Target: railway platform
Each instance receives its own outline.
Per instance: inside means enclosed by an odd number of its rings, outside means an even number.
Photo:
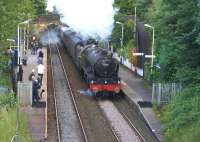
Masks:
[[[38,51],[40,50],[44,53],[43,62],[43,63],[45,67],[42,83],[41,89],[44,89],[45,91],[38,102],[32,106],[29,106],[21,107],[20,110],[21,111],[25,112],[27,114],[28,120],[29,133],[32,139],[35,140],[42,140],[46,138],[47,136],[47,68],[46,70],[47,64],[47,52],[46,48],[42,48],[42,49],[38,49]],[[38,76],[37,73],[37,56],[39,55],[33,55],[31,54],[31,50],[27,50],[27,55],[28,57],[27,64],[25,67],[23,64],[23,81],[29,81],[29,76],[33,68],[35,71],[36,78]],[[40,91],[39,92],[40,94]]]
[[[124,83],[125,85],[123,89],[123,90],[127,95],[137,106],[139,110],[142,114],[147,123],[150,127],[152,131],[157,137],[159,140],[159,141],[163,142],[164,141],[163,132],[159,121],[156,115],[151,106],[151,97],[152,99],[151,92],[151,88],[150,88],[146,85],[142,79],[135,75],[135,73],[127,68],[121,65],[119,71],[119,75]]]

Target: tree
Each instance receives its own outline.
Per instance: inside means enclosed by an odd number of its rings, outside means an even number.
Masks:
[[[30,0],[18,0],[14,1],[10,0],[2,0],[0,3],[1,8],[0,11],[1,15],[0,16],[1,21],[0,22],[0,36],[1,48],[5,48],[5,46],[9,43],[5,40],[8,38],[14,37],[16,34],[17,29],[17,25],[18,23],[28,19],[34,17],[35,13],[34,7],[33,6],[33,2]]]
[[[189,2],[185,0],[168,1],[164,0],[159,0],[154,2],[154,3],[150,10],[148,18],[150,22],[155,24],[156,30],[156,44],[159,61],[162,65],[163,72],[162,73],[162,79],[167,80],[182,80],[186,74],[179,72],[186,68],[189,68],[195,71],[200,64],[200,59],[199,52],[200,54],[199,43],[199,32],[200,28],[199,21],[198,16],[199,18],[199,6],[198,1],[191,1]],[[191,79],[187,78],[189,79],[183,80],[186,84]]]
[[[40,15],[45,14],[46,10],[46,6],[47,2],[46,0],[32,0],[34,1],[34,5],[36,12],[37,15]]]

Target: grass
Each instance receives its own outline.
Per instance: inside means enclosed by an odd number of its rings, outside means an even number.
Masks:
[[[3,142],[10,142],[11,139],[14,134],[15,136],[16,131],[17,117],[16,108],[11,108],[7,109],[3,108],[0,111],[0,141]],[[33,142],[30,137],[28,131],[28,127],[27,118],[25,114],[20,113],[20,138],[21,142]]]
[[[11,86],[11,80],[10,73],[6,72],[2,72],[2,70],[0,70],[0,79],[1,77],[0,82],[0,86],[5,86],[3,87],[10,86]]]
[[[0,96],[0,142],[10,142],[12,137],[16,134],[17,120],[16,102],[16,98],[14,93],[9,93]],[[19,113],[20,123],[19,131],[20,135],[20,141],[23,142],[33,142],[30,137],[28,131],[28,125],[27,116],[23,113],[21,112]]]
[[[12,138],[16,133],[17,121],[16,100],[15,93],[9,93],[8,91],[8,93],[0,95],[0,142],[10,142]],[[1,56],[0,59],[0,87],[12,88],[11,87],[11,80],[10,71],[5,68],[4,68],[6,63],[3,62],[6,62],[7,57]],[[20,125],[19,130],[20,138],[20,142],[33,142],[30,137],[29,135],[28,128],[28,124],[27,117],[24,113],[20,112]]]
[[[16,127],[16,113],[15,109],[9,109],[8,111],[4,108],[3,107],[0,111],[0,141],[2,142],[6,142],[10,141],[12,137],[15,133]]]
[[[198,142],[200,139],[200,116],[199,103],[197,99],[199,95],[200,89],[200,87],[192,86],[194,87],[189,87],[184,89],[180,94],[176,95],[175,99],[169,104],[156,112],[160,119],[163,125],[164,130],[165,134],[165,142]]]

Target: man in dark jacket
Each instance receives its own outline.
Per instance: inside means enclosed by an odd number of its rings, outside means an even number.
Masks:
[[[36,79],[34,75],[32,78],[33,82],[32,80],[32,98],[33,104],[39,101],[38,90],[40,87],[40,86],[37,79]]]
[[[43,59],[44,55],[42,51],[39,51],[38,60],[38,64],[43,64]]]
[[[22,81],[23,79],[23,68],[21,64],[19,66],[18,79],[18,81]]]

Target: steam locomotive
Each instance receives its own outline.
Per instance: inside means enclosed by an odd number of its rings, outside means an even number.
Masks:
[[[115,95],[119,93],[121,89],[121,82],[119,76],[118,78],[119,65],[118,61],[110,56],[107,51],[99,47],[97,42],[93,39],[91,39],[83,40],[82,35],[78,34],[72,30],[68,27],[64,27],[60,28],[60,36],[64,46],[74,62],[76,66],[79,70],[82,76],[88,85],[90,90],[97,96],[104,94],[109,95]]]

